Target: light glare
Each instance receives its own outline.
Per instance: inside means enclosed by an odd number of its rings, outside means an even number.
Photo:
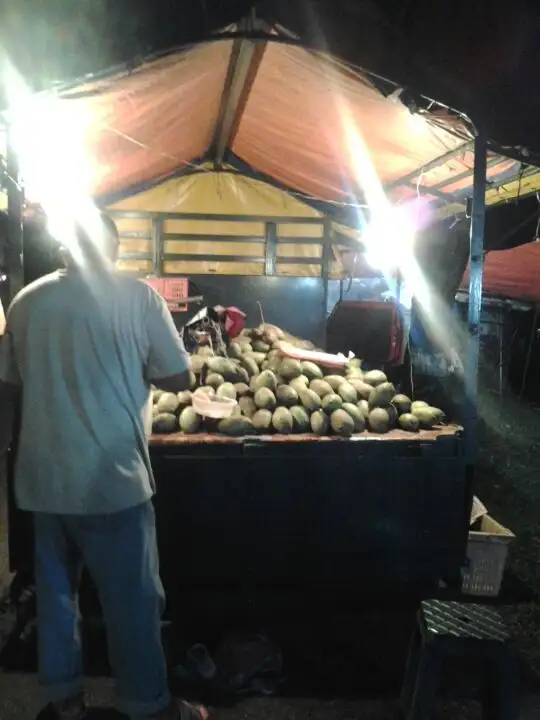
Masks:
[[[9,60],[4,58],[0,66],[9,109],[6,114],[10,130],[10,139],[16,154],[27,200],[40,205],[46,216],[50,233],[76,255],[77,251],[74,242],[76,221],[86,226],[96,212],[89,195],[90,165],[84,150],[84,138],[91,119],[79,105],[50,95],[34,95]]]

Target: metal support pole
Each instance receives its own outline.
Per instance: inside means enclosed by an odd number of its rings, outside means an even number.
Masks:
[[[474,154],[473,197],[470,230],[469,272],[468,335],[468,344],[465,368],[465,430],[466,436],[465,445],[467,461],[470,465],[475,462],[478,450],[477,404],[478,388],[479,336],[481,315],[484,237],[487,147],[485,135],[480,134],[475,138]]]
[[[23,203],[23,193],[20,183],[18,160],[12,144],[10,128],[8,125],[7,134],[6,168],[8,177],[7,207],[8,221],[8,232],[6,252],[6,273],[8,280],[9,298],[10,302],[24,285],[23,256],[23,223],[22,219]]]
[[[159,218],[154,218],[152,221],[151,240],[152,246],[152,274],[157,277],[163,277],[164,269],[164,254],[165,252],[163,234],[163,220]]]
[[[277,247],[277,224],[274,222],[267,222],[265,225],[265,276],[274,276],[276,273]]]
[[[324,332],[325,348],[327,343],[326,333],[328,314],[329,280],[332,257],[332,224],[329,218],[325,217],[323,221],[323,240],[321,264],[321,275],[323,283],[323,310]]]

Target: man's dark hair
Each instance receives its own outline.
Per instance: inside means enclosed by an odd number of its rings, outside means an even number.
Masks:
[[[120,237],[117,227],[113,219],[107,214],[101,211],[100,218],[104,241],[104,250],[109,258],[116,261],[118,253]]]
[[[118,255],[119,243],[119,234],[114,220],[104,212],[100,212],[98,227],[91,230],[102,235],[100,244],[101,249],[96,242],[96,238],[92,238],[86,229],[80,226],[78,229],[78,238],[79,244],[84,256],[89,260],[95,264],[101,264],[103,261],[103,255],[109,260],[116,261]]]
[[[108,239],[110,239],[111,243],[117,246],[119,245],[119,233],[116,224],[112,218],[107,213],[101,212],[100,216],[104,231]]]

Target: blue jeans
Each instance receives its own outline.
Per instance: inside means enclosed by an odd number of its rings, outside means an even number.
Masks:
[[[151,501],[111,515],[59,515],[35,513],[36,588],[38,611],[38,648],[40,680],[51,701],[63,700],[83,690],[83,668],[79,624],[78,589],[84,563],[97,587],[106,626],[110,661],[116,681],[118,710],[132,717],[142,717],[156,713],[170,703],[166,667],[160,632],[162,614],[164,607],[164,594],[159,572],[154,510]]]

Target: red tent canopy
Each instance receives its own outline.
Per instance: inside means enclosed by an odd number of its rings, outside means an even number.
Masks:
[[[500,296],[511,299],[534,303],[540,302],[540,242],[536,241],[512,249],[489,252],[485,258],[483,290],[487,294]],[[466,291],[468,284],[468,268],[462,280],[462,289]]]
[[[233,27],[205,42],[142,61],[137,66],[111,72],[50,94],[59,126],[77,136],[77,145],[83,145],[89,193],[105,205],[172,177],[200,171],[208,159],[220,169],[228,155],[282,186],[326,203],[362,204],[362,192],[376,175],[393,203],[421,196],[445,204],[445,215],[465,212],[466,198],[472,194],[473,138],[468,123],[439,105],[413,115],[392,84],[385,83],[384,93],[377,78],[325,52],[304,48],[286,31],[267,27],[257,40]],[[489,150],[487,176],[498,194],[486,197],[488,203],[506,200],[508,195],[496,188],[521,176],[520,193],[538,189],[529,185],[520,163]],[[58,143],[66,142],[62,132]]]

